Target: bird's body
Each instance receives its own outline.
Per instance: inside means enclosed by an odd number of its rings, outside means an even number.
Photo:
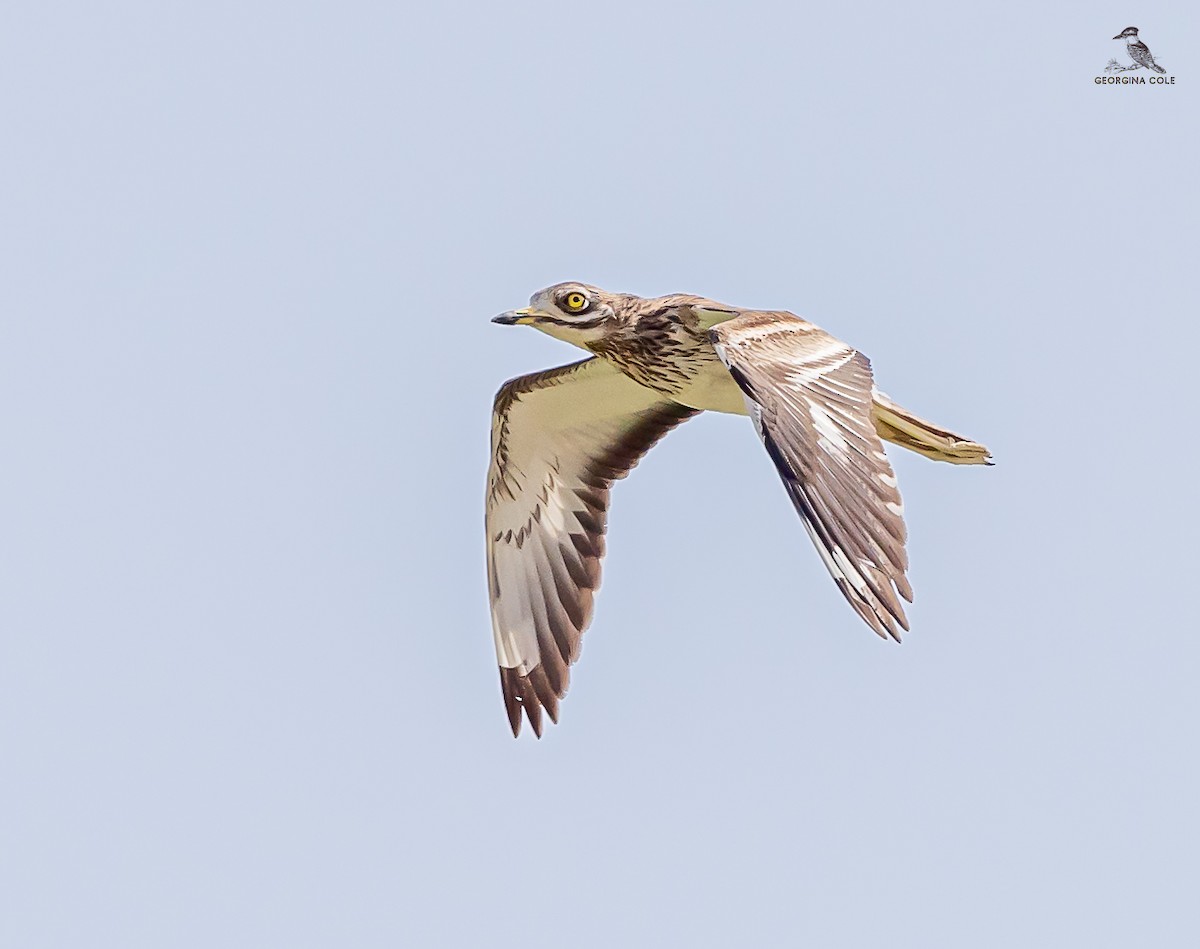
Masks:
[[[529,324],[593,353],[593,359],[511,380],[496,396],[487,500],[488,570],[494,632],[505,700],[514,734],[520,731],[522,709],[539,735],[543,708],[554,719],[591,613],[593,594],[599,583],[609,491],[667,431],[704,409],[750,416],[829,572],[851,605],[878,635],[897,639],[908,626],[899,598],[910,600],[902,504],[881,438],[937,459],[962,464],[988,463],[985,447],[927,422],[895,404],[875,387],[869,361],[850,347],[790,312],[745,310],[683,293],[649,300],[571,282],[535,294],[529,308],[501,315],[496,322]]]
[[[609,362],[630,378],[681,404],[697,409],[747,415],[743,394],[714,350],[709,334],[714,322],[731,315],[727,308],[703,298],[685,295],[674,295],[650,300],[633,299],[628,306],[626,318],[601,339],[588,343],[585,348]]]
[[[1145,67],[1153,70],[1161,74],[1167,72],[1164,68],[1156,63],[1154,58],[1146,44],[1139,39],[1137,27],[1128,27],[1112,39],[1126,39],[1127,53],[1135,64],[1132,68]]]

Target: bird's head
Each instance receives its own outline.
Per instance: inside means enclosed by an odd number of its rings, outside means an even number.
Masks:
[[[542,290],[532,296],[528,307],[503,313],[493,318],[493,322],[504,325],[530,325],[546,334],[585,349],[589,349],[589,344],[604,338],[619,325],[626,295],[609,293],[592,286],[576,282],[565,282]]]
[[[1138,36],[1138,29],[1135,27],[1128,27],[1116,36],[1113,37],[1114,40],[1119,39],[1132,37],[1135,38]]]

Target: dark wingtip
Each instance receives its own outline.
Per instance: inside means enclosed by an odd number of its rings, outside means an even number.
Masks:
[[[527,675],[521,675],[514,669],[499,667],[502,691],[509,722],[514,738],[519,737],[522,726],[522,717],[527,718],[536,737],[540,739],[543,733],[542,710],[546,711],[551,721],[557,723],[558,698],[550,687],[545,670],[539,665]]]
[[[517,698],[518,690],[516,683],[517,677],[515,671],[501,666],[499,670],[501,680],[503,697],[509,722],[514,738],[518,737],[521,730],[522,720],[521,705]]]
[[[535,697],[531,698],[527,692],[523,705],[531,726],[537,738],[541,739],[543,731],[542,707]]]

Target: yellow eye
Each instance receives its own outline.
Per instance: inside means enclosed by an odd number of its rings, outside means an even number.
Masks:
[[[563,300],[563,304],[565,309],[572,312],[579,312],[585,309],[588,303],[586,296],[578,291],[567,294]]]

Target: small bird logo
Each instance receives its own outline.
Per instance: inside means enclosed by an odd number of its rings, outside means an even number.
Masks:
[[[1127,66],[1122,66],[1114,59],[1109,62],[1106,71],[1115,72],[1131,71],[1144,67],[1155,71],[1161,74],[1167,72],[1164,68],[1156,63],[1154,58],[1149,49],[1139,38],[1137,28],[1132,26],[1126,28],[1112,39],[1125,39],[1127,51],[1134,64]]]

